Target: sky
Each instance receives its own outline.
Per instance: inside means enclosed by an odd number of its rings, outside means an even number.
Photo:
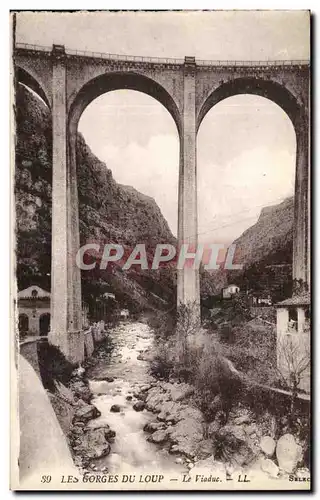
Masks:
[[[262,60],[269,59],[309,59],[309,21],[307,13],[299,11],[218,11],[214,12],[106,13],[77,14],[45,13],[19,13],[17,19],[16,41],[50,46],[54,43],[63,44],[68,48],[131,55],[167,57],[182,57],[192,55],[200,59]],[[241,95],[225,99],[209,111],[199,129],[197,144],[197,158],[199,242],[230,243],[257,220],[262,207],[277,203],[294,193],[295,149],[295,133],[290,120],[280,107],[268,100],[254,95]],[[177,198],[179,155],[178,133],[172,117],[162,105],[152,98],[139,92],[120,90],[100,96],[85,109],[79,123],[79,130],[94,153],[107,164],[118,182],[132,186],[155,199],[175,235],[177,226]]]

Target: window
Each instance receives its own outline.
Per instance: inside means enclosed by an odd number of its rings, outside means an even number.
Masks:
[[[295,308],[289,308],[289,317],[288,326],[290,331],[297,331],[298,323],[298,318],[297,309]]]

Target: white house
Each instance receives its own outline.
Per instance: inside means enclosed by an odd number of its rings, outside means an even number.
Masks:
[[[18,296],[19,332],[21,338],[33,336],[47,336],[50,329],[50,321],[51,317],[50,304],[51,293],[45,290],[36,285],[32,285],[25,289],[18,292]],[[89,327],[88,318],[88,306],[82,302],[82,320],[83,328]]]
[[[19,332],[21,336],[37,336],[48,335],[50,324],[50,293],[36,285],[34,285],[18,292],[18,302],[19,324]]]
[[[277,365],[279,370],[287,380],[292,382],[295,376],[298,381],[298,387],[308,392],[310,391],[310,295],[307,293],[293,297],[276,304],[277,312]]]
[[[232,297],[240,292],[240,288],[237,285],[231,284],[223,288],[222,293],[223,300],[224,299],[232,298]]]

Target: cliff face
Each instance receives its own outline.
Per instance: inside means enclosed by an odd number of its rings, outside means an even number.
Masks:
[[[243,233],[235,242],[237,246],[236,260],[244,265],[243,272],[230,274],[229,279],[235,281],[244,289],[259,293],[269,293],[275,303],[292,295],[293,286],[292,273],[293,239],[294,205],[294,198],[290,197],[277,205],[269,207],[263,209],[256,224]]]
[[[246,268],[255,263],[262,261],[268,261],[272,264],[292,264],[293,219],[294,215],[294,199],[291,197],[285,200],[280,204],[268,207],[262,209],[260,216],[257,222],[243,233],[239,238],[234,241],[236,245],[236,262],[243,263]]]
[[[52,146],[51,131],[51,119],[49,111],[41,101],[24,87],[19,85],[16,98],[16,163],[15,176],[17,255],[17,269],[18,287],[23,288],[35,283],[50,290],[51,256],[51,195],[52,167],[51,150]],[[165,242],[174,244],[175,240],[155,201],[131,187],[118,184],[113,178],[111,170],[93,154],[79,133],[77,143],[77,162],[80,232],[81,245],[93,241],[102,245],[106,243],[122,243],[129,253],[137,243],[145,243],[148,250],[148,257],[152,258],[152,248],[158,243]],[[142,271],[134,267],[125,274],[117,265],[103,272],[99,268],[92,272],[82,272],[82,283],[85,300],[108,289],[116,293],[124,304],[130,306],[137,305],[141,307],[158,306],[162,307],[174,298],[174,272],[167,270],[155,271]]]
[[[294,197],[289,197],[280,204],[269,207],[263,208],[258,221],[234,241],[236,248],[234,263],[242,264],[244,269],[236,271],[219,270],[211,274],[212,279],[219,291],[226,285],[232,283],[239,285],[242,291],[247,290],[256,293],[270,293],[275,302],[291,296],[292,290],[292,260],[294,205]]]
[[[174,238],[154,199],[139,192],[132,187],[119,184],[114,180],[110,169],[94,155],[86,144],[82,136],[78,133],[77,148],[77,158],[80,232],[82,244],[91,237],[103,242],[121,243],[127,245],[134,245],[139,242],[150,246],[163,242],[175,242]]]

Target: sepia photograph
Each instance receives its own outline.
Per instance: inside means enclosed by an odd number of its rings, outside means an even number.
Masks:
[[[11,245],[12,279],[11,288],[11,427],[10,488],[14,490],[109,491],[311,491],[311,250],[310,81],[310,10],[10,11],[11,176],[12,182]]]

